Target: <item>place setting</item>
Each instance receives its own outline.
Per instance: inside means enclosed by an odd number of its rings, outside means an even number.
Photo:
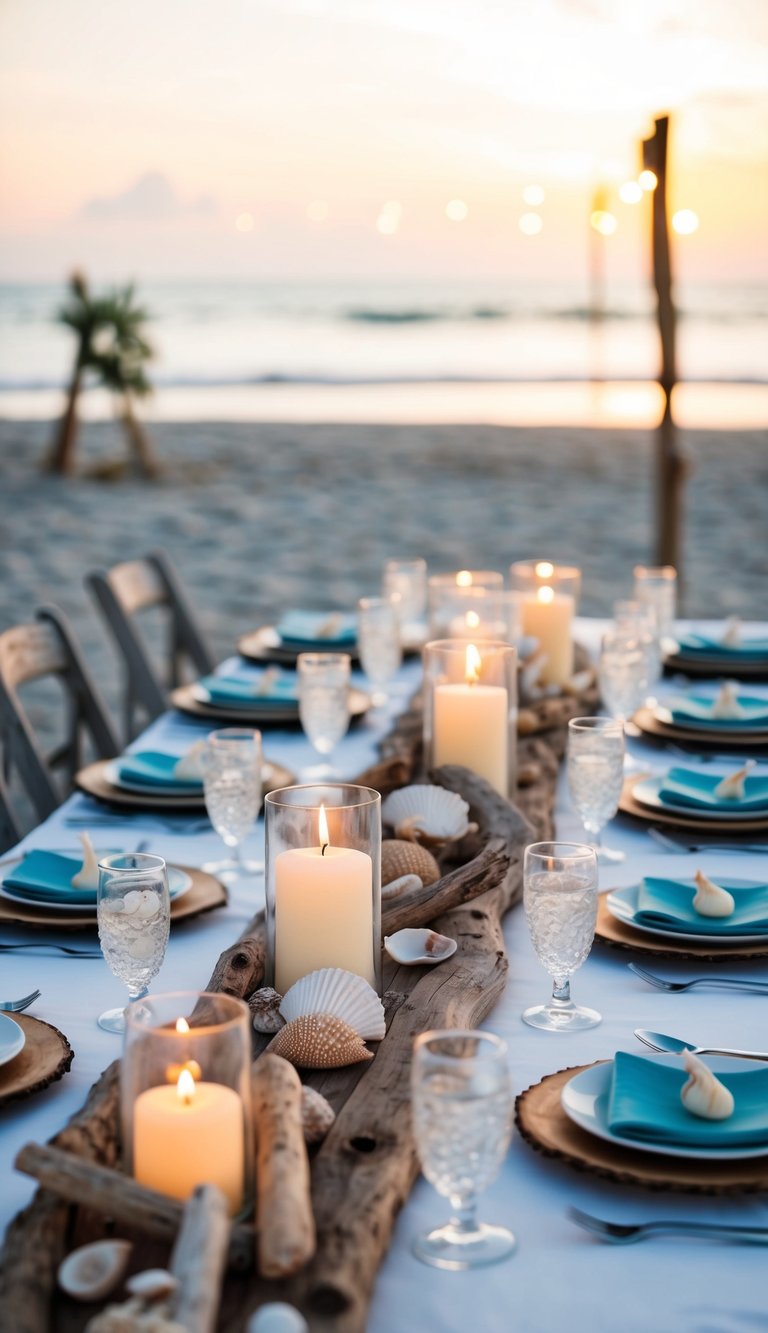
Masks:
[[[683,745],[709,747],[724,751],[760,747],[768,750],[768,699],[749,694],[734,681],[724,681],[717,692],[697,692],[671,697],[663,702],[641,707],[634,713],[632,721],[644,735],[663,741],[679,742]]]
[[[768,637],[753,626],[743,624],[739,617],[733,616],[727,619],[719,630],[708,632],[691,630],[676,634],[674,646],[664,657],[665,670],[692,676],[712,677],[721,675],[739,680],[768,680]]]
[[[699,868],[692,876],[678,879],[648,875],[635,884],[601,893],[595,938],[606,944],[661,956],[699,959],[713,962],[736,961],[768,956],[768,882],[720,874],[712,877]]]
[[[179,687],[171,692],[170,701],[173,707],[186,714],[207,719],[260,725],[300,725],[300,703],[299,678],[294,668],[303,654],[314,655],[310,650],[302,650],[293,660],[290,668],[275,665],[257,670],[231,663],[217,673],[202,678],[195,683]],[[351,685],[348,691],[349,716],[354,719],[362,717],[371,706],[370,695]],[[335,654],[327,644],[318,655],[342,656],[351,661],[350,654],[346,652]]]
[[[673,766],[666,773],[631,775],[625,779],[618,805],[618,811],[643,822],[690,830],[694,829],[703,834],[716,834],[726,832],[730,835],[768,830],[768,777],[754,772],[756,760],[750,760],[729,772],[716,772]]]

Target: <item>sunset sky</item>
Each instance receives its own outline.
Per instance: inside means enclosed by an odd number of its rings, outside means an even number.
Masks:
[[[672,207],[696,210],[700,230],[678,242],[680,267],[690,277],[751,282],[768,279],[768,5],[765,0],[131,0],[2,0],[0,21],[0,275],[4,280],[57,279],[77,262],[99,278],[186,276],[316,277],[520,275],[561,279],[583,265],[592,195],[604,183],[619,228],[606,247],[612,272],[631,276],[642,262],[647,199],[635,206],[618,202],[617,187],[638,172],[637,143],[665,109],[674,115]],[[523,235],[518,220],[529,211],[541,218],[540,234]],[[544,190],[544,203],[527,206],[522,191],[533,183]]]

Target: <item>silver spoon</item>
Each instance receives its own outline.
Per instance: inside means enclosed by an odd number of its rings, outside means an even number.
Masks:
[[[758,1243],[768,1243],[768,1227],[720,1224],[670,1219],[637,1224],[624,1224],[607,1222],[573,1207],[568,1210],[569,1218],[584,1229],[612,1243],[631,1243],[656,1234],[675,1234],[696,1237]]]
[[[768,994],[768,981],[728,978],[714,976],[694,979],[686,981],[671,981],[663,979],[633,963],[629,963],[628,968],[638,977],[651,985],[668,992],[682,992],[697,986],[711,986],[729,989],[749,991],[753,993]]]
[[[739,1057],[761,1061],[768,1062],[768,1053],[728,1048],[706,1047],[700,1047],[677,1038],[659,1033],[641,1029],[636,1029],[633,1034],[643,1043],[658,1052],[677,1055],[688,1052],[698,1056],[703,1054]]]

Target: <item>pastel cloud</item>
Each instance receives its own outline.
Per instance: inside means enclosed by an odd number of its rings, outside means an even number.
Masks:
[[[85,202],[80,211],[80,215],[91,219],[114,221],[159,221],[179,218],[183,216],[211,214],[214,210],[214,200],[210,195],[202,194],[190,201],[182,200],[166,176],[159,172],[151,171],[143,174],[124,190],[109,196],[95,196]]]

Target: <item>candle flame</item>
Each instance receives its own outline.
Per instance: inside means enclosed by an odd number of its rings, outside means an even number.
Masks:
[[[180,1100],[186,1105],[191,1105],[195,1094],[195,1081],[189,1069],[184,1067],[180,1072],[177,1084],[177,1093]]]
[[[480,618],[477,612],[473,611],[467,611],[465,619],[466,628],[477,628],[480,623]]]
[[[188,1021],[183,1017],[179,1017],[176,1022],[175,1029],[178,1034],[186,1034],[190,1031]]]
[[[536,576],[545,579],[551,579],[554,574],[554,566],[551,562],[545,561],[536,563],[535,572]]]
[[[319,836],[322,852],[329,845],[330,839],[327,818],[324,805],[321,804],[319,808]]]
[[[472,573],[467,570],[460,570],[456,576],[456,585],[459,587],[470,587],[473,583]]]
[[[538,601],[543,604],[549,604],[553,602],[555,594],[553,589],[548,586],[543,586],[538,589],[537,596]]]
[[[479,680],[482,666],[482,660],[476,646],[471,643],[467,645],[465,657],[465,679],[468,684],[475,684]]]

